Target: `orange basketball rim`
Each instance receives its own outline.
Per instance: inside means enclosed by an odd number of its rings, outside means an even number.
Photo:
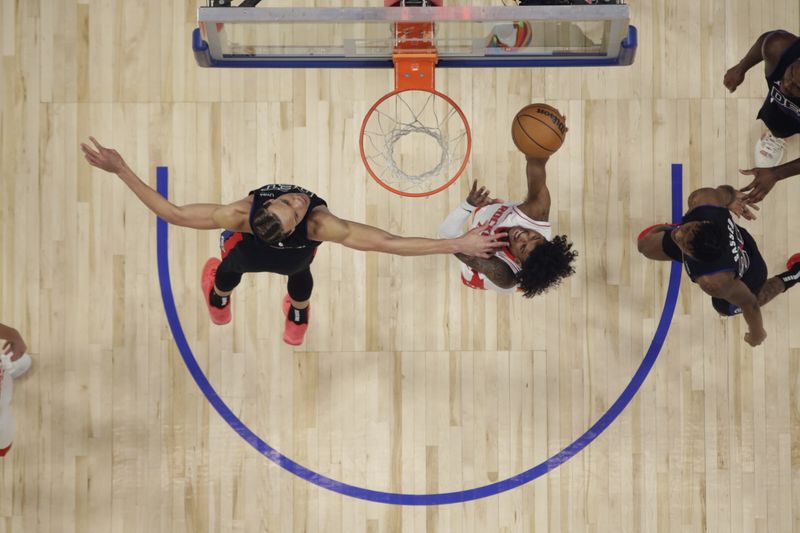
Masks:
[[[434,40],[435,22],[399,22],[395,24],[393,57],[395,89],[382,97],[369,109],[362,123],[359,139],[361,157],[370,176],[385,189],[402,196],[421,197],[433,195],[452,185],[465,170],[471,150],[471,133],[468,120],[458,105],[448,96],[435,90],[435,68],[438,58]],[[430,0],[429,5],[436,7],[441,6],[441,0]],[[391,7],[399,2],[386,0],[384,5]]]

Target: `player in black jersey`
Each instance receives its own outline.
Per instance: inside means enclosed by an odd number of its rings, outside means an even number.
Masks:
[[[374,251],[408,256],[459,253],[489,258],[495,250],[506,246],[505,233],[485,235],[480,227],[456,239],[434,239],[397,236],[374,227],[338,218],[328,210],[326,202],[310,191],[297,186],[273,184],[252,191],[244,198],[230,204],[195,204],[176,206],[139,179],[116,151],[102,146],[91,136],[95,149],[82,142],[83,155],[92,166],[117,174],[150,210],[171,224],[198,229],[225,229],[222,238],[222,262],[213,257],[204,266],[201,284],[212,321],[219,325],[231,321],[230,294],[246,272],[273,272],[288,276],[288,293],[283,303],[287,317],[283,340],[292,345],[301,344],[307,328],[309,301],[313,286],[310,268],[317,247],[324,241],[336,242],[348,247],[364,251]]]
[[[750,220],[755,218],[742,193],[727,185],[714,188],[702,188],[693,192],[688,199],[689,209],[679,225],[664,224],[652,226],[641,233],[638,240],[638,251],[650,259],[664,261],[673,260],[682,262],[689,277],[712,297],[712,305],[722,315],[729,316],[742,313],[748,325],[749,331],[744,338],[752,347],[761,344],[767,335],[763,327],[760,308],[779,294],[792,287],[800,277],[800,254],[792,255],[787,264],[788,271],[767,280],[767,268],[754,240],[747,230],[735,224],[730,212]]]
[[[732,93],[742,83],[748,70],[763,60],[765,64],[765,73],[768,90],[768,94],[756,118],[760,118],[770,131],[763,135],[756,145],[755,156],[755,168],[740,171],[742,174],[754,176],[752,182],[741,190],[748,191],[747,201],[760,202],[774,186],[776,182],[800,173],[800,158],[781,165],[784,153],[785,139],[800,132],[800,38],[784,30],[768,31],[760,36],[742,60],[726,72],[723,83]]]

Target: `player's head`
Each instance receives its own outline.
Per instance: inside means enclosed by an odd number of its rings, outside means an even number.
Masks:
[[[532,251],[541,244],[547,242],[543,235],[536,231],[529,228],[525,228],[521,226],[515,226],[504,230],[508,235],[508,246],[513,255],[518,259],[520,263],[524,263]]]
[[[567,240],[565,235],[560,235],[547,242],[543,237],[529,250],[524,250],[525,257],[516,256],[522,261],[522,269],[517,275],[517,282],[525,297],[529,298],[542,293],[550,288],[558,285],[565,278],[573,274],[575,270],[572,264],[578,252],[572,249],[572,243]],[[509,230],[509,241],[511,246],[511,234]]]
[[[789,65],[785,71],[780,84],[780,91],[787,95],[795,98],[800,97],[800,58]]]
[[[257,209],[253,217],[252,226],[253,233],[262,241],[268,243],[277,242],[290,235],[306,215],[310,202],[309,196],[301,193],[289,193],[281,196],[276,199],[268,200]]]
[[[727,245],[726,236],[722,229],[716,224],[704,221],[692,221],[680,224],[672,233],[673,240],[683,253],[701,262],[712,262],[720,256]]]

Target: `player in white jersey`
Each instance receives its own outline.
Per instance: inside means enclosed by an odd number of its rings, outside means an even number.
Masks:
[[[15,423],[11,408],[11,401],[13,389],[13,380],[24,374],[31,367],[31,357],[25,353],[27,348],[20,334],[13,328],[0,324],[0,339],[5,339],[0,355],[0,457],[5,456],[9,450],[15,434]]]
[[[508,244],[487,259],[461,254],[455,254],[462,263],[462,282],[471,288],[510,292],[521,291],[525,297],[533,297],[559,284],[561,280],[575,272],[572,263],[577,253],[564,235],[553,236],[553,229],[548,220],[551,201],[546,182],[545,166],[548,158],[536,158],[527,156],[527,169],[528,195],[523,202],[501,202],[490,197],[488,190],[474,182],[466,201],[449,214],[438,230],[441,238],[451,238],[464,233],[464,225],[472,215],[470,229],[482,224],[488,232],[507,239]]]

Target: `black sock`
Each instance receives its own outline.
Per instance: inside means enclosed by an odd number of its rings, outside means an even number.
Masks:
[[[297,309],[293,306],[291,304],[288,313],[287,318],[296,324],[308,324],[308,307],[301,309]]]
[[[219,308],[223,308],[228,305],[230,301],[230,295],[222,296],[218,295],[214,289],[212,288],[210,292],[210,304],[215,307]]]
[[[794,265],[787,271],[783,273],[778,275],[785,285],[785,290],[789,289],[797,283],[800,278],[800,261]]]

